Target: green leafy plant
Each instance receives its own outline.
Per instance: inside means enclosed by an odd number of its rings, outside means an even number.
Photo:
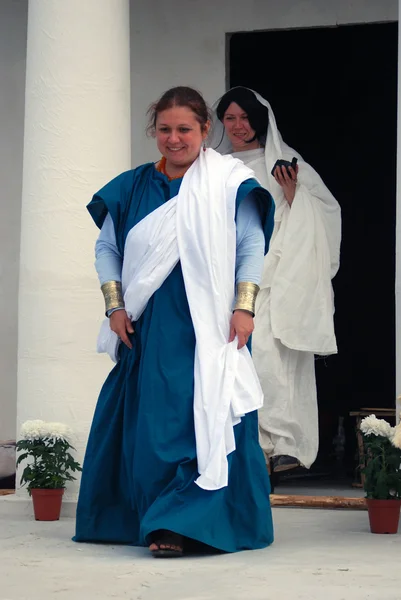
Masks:
[[[377,419],[375,415],[371,415],[362,420],[360,428],[363,435],[365,452],[365,464],[362,470],[365,476],[364,487],[367,499],[378,499],[382,500],[395,499],[401,499],[401,424],[393,428],[388,422],[382,419]]]
[[[21,439],[17,442],[16,447],[19,454],[17,465],[26,460],[28,461],[22,473],[21,480],[21,485],[27,485],[28,494],[31,495],[31,490],[36,488],[43,489],[51,489],[64,488],[67,482],[77,479],[71,474],[82,470],[79,463],[75,461],[70,451],[75,450],[70,442],[71,432],[68,427],[60,423],[47,423],[43,421],[26,421],[21,428]]]

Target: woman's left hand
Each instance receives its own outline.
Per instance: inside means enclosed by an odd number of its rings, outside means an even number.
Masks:
[[[286,167],[277,167],[274,172],[274,176],[277,182],[283,189],[284,194],[287,201],[290,206],[291,206],[294,199],[296,190],[297,182],[297,177],[299,168],[297,164],[295,171],[292,167],[287,167],[291,174],[291,178],[289,175]]]
[[[230,335],[229,342],[232,342],[237,335],[238,339],[238,349],[240,349],[246,345],[250,336],[254,329],[254,321],[253,317],[251,313],[243,310],[236,310],[233,314],[231,319],[230,330]]]

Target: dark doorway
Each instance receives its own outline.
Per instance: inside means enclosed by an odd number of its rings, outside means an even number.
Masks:
[[[233,34],[229,41],[229,84],[251,87],[271,102],[283,139],[298,151],[318,172],[341,205],[343,221],[343,236],[340,271],[334,281],[336,304],[335,320],[339,355],[316,362],[320,421],[320,452],[311,473],[338,473],[339,461],[342,475],[352,477],[356,463],[355,423],[348,412],[366,407],[395,407],[395,254],[396,164],[398,23],[387,23],[337,27]],[[334,441],[340,417],[344,417],[346,441],[345,456],[336,456]]]

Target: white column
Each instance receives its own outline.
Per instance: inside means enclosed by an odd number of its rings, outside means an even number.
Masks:
[[[396,291],[396,390],[397,398],[396,407],[398,419],[400,418],[401,408],[401,27],[399,27],[398,60],[398,113],[397,136],[397,200],[396,223],[396,281],[395,285]],[[401,23],[401,0],[399,0],[399,23]]]
[[[131,143],[130,112],[129,0],[29,0],[27,62],[19,303],[18,407],[17,430],[25,419],[39,419],[61,421],[71,426],[77,435],[78,459],[82,459],[88,431],[100,386],[111,364],[94,353],[98,326],[103,316],[103,303],[94,267],[94,247],[97,231],[85,207],[94,192],[117,174],[130,168]],[[66,489],[71,498],[76,495],[77,484]]]

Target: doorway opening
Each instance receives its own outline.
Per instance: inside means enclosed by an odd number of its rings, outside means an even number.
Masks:
[[[281,30],[232,34],[229,39],[229,87],[240,85],[254,89],[271,103],[283,139],[294,148],[314,167],[341,205],[343,225],[340,270],[333,282],[336,308],[335,321],[339,355],[316,361],[320,446],[317,460],[309,472],[302,469],[291,471],[277,481],[275,493],[362,495],[355,482],[358,477],[358,452],[355,417],[349,413],[364,409],[395,408],[395,233],[396,209],[397,94],[398,23],[379,23],[328,28]],[[340,439],[335,440],[340,428]]]

